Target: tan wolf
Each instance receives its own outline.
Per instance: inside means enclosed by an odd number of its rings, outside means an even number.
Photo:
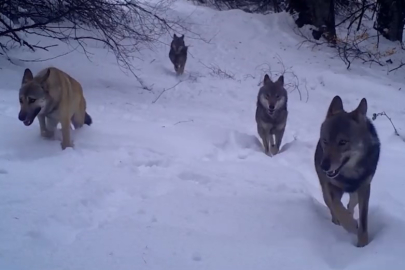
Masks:
[[[64,72],[54,67],[48,67],[41,71],[34,77],[30,69],[25,69],[19,93],[20,111],[18,117],[26,126],[30,126],[34,121],[37,116],[40,128],[40,132],[43,137],[50,138],[54,138],[54,132],[58,124],[61,123],[63,138],[61,144],[62,149],[69,147],[73,147],[74,145],[70,138],[71,122],[76,129],[81,128],[83,124],[92,125],[92,119],[86,111],[86,103],[80,83]]]

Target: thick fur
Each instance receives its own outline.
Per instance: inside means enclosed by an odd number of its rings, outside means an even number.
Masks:
[[[263,143],[265,153],[268,154],[275,155],[279,152],[287,121],[288,113],[287,107],[288,99],[287,92],[284,87],[284,77],[280,76],[276,82],[272,82],[269,76],[265,74],[263,85],[260,89],[257,98],[257,106],[255,118],[256,120],[258,133]]]
[[[75,129],[81,128],[83,124],[92,125],[92,118],[86,111],[86,103],[80,83],[64,72],[54,67],[49,67],[41,71],[34,77],[30,70],[26,69],[23,76],[21,87],[19,91],[20,110],[18,118],[27,126],[30,126],[37,117],[39,122],[41,135],[47,138],[53,138],[58,123],[61,123],[63,138],[61,144],[62,149],[73,146],[70,136],[70,122],[74,125]]]
[[[184,42],[184,35],[183,35],[179,37],[175,34],[174,33],[173,38],[173,39],[171,43],[171,48],[169,53],[169,57],[171,61],[174,66],[174,69],[177,75],[179,75],[183,74],[187,59],[188,49]]]
[[[320,138],[317,145],[314,158],[315,167],[319,180],[325,202],[330,211],[332,218],[332,222],[338,225],[342,225],[347,231],[357,233],[357,247],[363,247],[369,243],[368,230],[368,213],[371,182],[376,171],[379,159],[380,149],[380,142],[375,127],[367,117],[367,101],[363,98],[356,109],[351,112],[344,111],[342,100],[339,96],[335,96],[332,101],[328,110],[326,118],[322,124],[320,132]],[[346,209],[341,202],[341,198],[345,192],[350,194],[350,199]],[[359,203],[359,225],[353,217],[354,208]]]

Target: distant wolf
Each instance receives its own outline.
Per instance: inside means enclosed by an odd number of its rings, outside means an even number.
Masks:
[[[184,40],[184,35],[183,35],[179,37],[175,34],[174,33],[173,38],[173,39],[171,43],[171,48],[169,53],[169,57],[174,66],[175,71],[177,75],[183,74],[184,72],[185,65],[187,60],[188,46],[185,45]]]
[[[20,111],[18,116],[19,120],[23,122],[25,126],[30,126],[34,121],[36,116],[38,118],[41,135],[46,138],[53,138],[55,129],[60,121],[62,128],[62,140],[61,145],[62,149],[74,146],[70,138],[70,122],[74,125],[75,129],[81,128],[83,124],[92,125],[92,118],[86,111],[86,103],[80,83],[64,72],[54,67],[48,67],[41,71],[34,77],[30,69],[25,69],[19,93]]]
[[[318,141],[314,157],[314,161],[316,172],[318,176],[323,195],[324,200],[331,213],[333,223],[342,226],[349,232],[357,233],[357,247],[364,247],[369,243],[368,230],[368,213],[371,182],[376,171],[379,159],[380,149],[380,142],[375,127],[367,117],[367,100],[363,98],[356,109],[350,112],[344,111],[342,99],[336,95],[331,102],[326,117],[320,128],[320,138]],[[349,193],[350,198],[346,209],[342,204],[341,199],[344,193]],[[359,207],[359,225],[353,216],[354,209],[358,203]]]
[[[288,97],[287,92],[284,87],[284,78],[282,74],[275,83],[270,78],[267,74],[264,77],[263,85],[259,90],[257,98],[257,105],[255,118],[256,120],[258,133],[263,143],[265,153],[268,154],[275,155],[279,152],[287,121],[288,112],[287,107]]]

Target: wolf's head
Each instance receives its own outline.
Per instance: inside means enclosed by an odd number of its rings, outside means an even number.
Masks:
[[[23,122],[26,126],[30,126],[32,124],[36,117],[46,105],[47,96],[48,94],[45,88],[45,83],[48,78],[50,74],[50,69],[43,75],[39,77],[34,79],[33,75],[30,69],[25,69],[19,93],[20,111],[18,116],[19,120]]]
[[[171,48],[177,53],[183,52],[185,48],[186,48],[184,40],[184,35],[183,35],[179,37],[175,34],[173,35],[173,39],[171,43]]]
[[[320,141],[323,152],[323,156],[319,165],[329,178],[335,178],[346,168],[353,168],[364,154],[368,136],[366,112],[367,114],[367,102],[365,98],[361,100],[357,108],[351,112],[346,112],[343,107],[342,99],[338,96],[335,96],[332,101],[329,107],[326,118],[321,126],[320,137]]]
[[[258,100],[262,106],[266,109],[267,113],[271,116],[273,116],[277,110],[285,108],[287,101],[287,93],[284,87],[284,78],[282,74],[276,82],[272,82],[269,76],[266,74],[264,77],[263,85],[259,91]]]

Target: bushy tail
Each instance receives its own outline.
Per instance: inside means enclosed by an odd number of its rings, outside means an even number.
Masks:
[[[85,114],[85,118],[84,123],[88,125],[89,127],[92,123],[92,119],[90,115],[86,112]]]

